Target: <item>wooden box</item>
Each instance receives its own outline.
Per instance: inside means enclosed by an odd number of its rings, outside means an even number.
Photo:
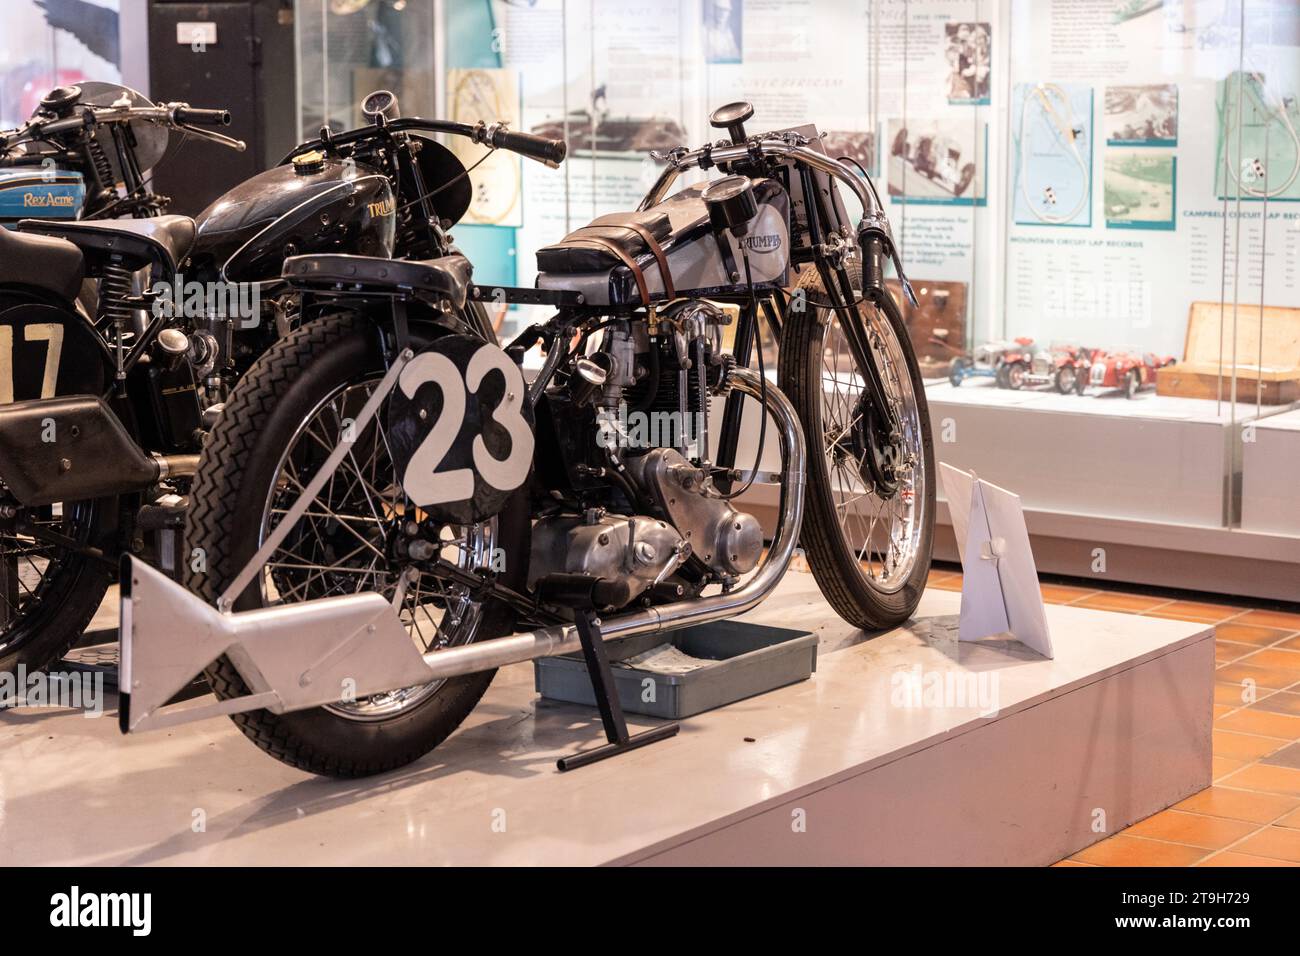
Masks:
[[[1261,312],[1259,305],[1243,304],[1236,306],[1236,337],[1235,360],[1237,401],[1245,403],[1286,404],[1300,400],[1300,308],[1265,306]],[[1231,399],[1234,362],[1232,305],[1200,301],[1190,306],[1183,361],[1157,371],[1157,394],[1202,399]]]
[[[952,359],[965,353],[965,323],[967,307],[967,282],[912,280],[913,289],[919,304],[914,308],[907,300],[897,279],[887,279],[887,287],[900,306],[923,378],[942,378],[947,376]]]

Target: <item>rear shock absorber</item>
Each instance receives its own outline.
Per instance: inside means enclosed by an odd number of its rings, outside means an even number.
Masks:
[[[124,265],[121,256],[116,255],[104,266],[100,286],[100,297],[96,324],[104,334],[111,323],[114,331],[117,387],[120,393],[124,386],[125,337],[132,314],[132,307],[129,301],[133,288],[133,271]]]
[[[97,182],[97,196],[114,191],[115,178],[112,167],[105,151],[94,130],[86,133],[86,148]]]

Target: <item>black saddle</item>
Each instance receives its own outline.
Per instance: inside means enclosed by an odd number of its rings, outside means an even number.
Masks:
[[[136,265],[153,264],[169,274],[174,274],[193,248],[196,232],[195,220],[187,216],[168,215],[144,219],[66,221],[22,220],[17,226],[22,232],[62,238],[87,250],[119,253]]]
[[[664,211],[649,210],[644,212],[619,212],[601,216],[552,245],[539,249],[536,254],[539,272],[560,274],[577,274],[599,272],[627,264],[627,260],[658,259],[662,252],[656,248],[672,236],[672,227],[668,216]],[[653,247],[647,236],[655,242]]]
[[[293,285],[301,287],[321,287],[378,292],[421,292],[449,299],[456,308],[463,308],[472,275],[472,265],[464,256],[457,254],[421,261],[398,260],[343,254],[322,254],[291,257],[284,262],[283,277]]]
[[[37,235],[25,235],[0,227],[0,283],[16,283],[43,290],[70,301],[76,298],[80,290],[84,274],[84,261],[82,251],[76,246],[63,240]]]

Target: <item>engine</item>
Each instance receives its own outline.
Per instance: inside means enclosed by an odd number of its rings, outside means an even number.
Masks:
[[[728,588],[759,563],[764,543],[762,528],[754,516],[738,510],[719,488],[717,479],[733,477],[729,469],[719,469],[709,460],[710,402],[724,387],[728,360],[722,352],[722,328],[732,320],[726,308],[706,300],[679,300],[649,319],[617,319],[587,336],[569,365],[557,373],[539,415],[539,435],[550,429],[560,454],[542,483],[548,488],[567,488],[569,493],[552,492],[554,503],[533,526],[529,586],[552,574],[582,574],[603,580],[616,594],[615,607],[678,600],[716,582]]]

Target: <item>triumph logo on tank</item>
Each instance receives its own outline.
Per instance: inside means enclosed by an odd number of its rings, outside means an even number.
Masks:
[[[755,253],[766,254],[778,251],[782,248],[783,240],[781,235],[773,233],[771,234],[756,234],[743,237],[740,241],[741,247]]]
[[[67,928],[103,928],[118,927],[131,929],[133,935],[138,937],[151,935],[151,893],[82,893],[75,884],[68,893],[56,893],[51,898],[50,924],[54,927]]]
[[[163,281],[154,285],[152,291],[154,295],[151,310],[155,318],[221,318],[238,320],[241,328],[252,328],[259,324],[261,313],[260,284],[252,282],[233,283],[185,281],[183,274],[178,273],[172,282]]]

